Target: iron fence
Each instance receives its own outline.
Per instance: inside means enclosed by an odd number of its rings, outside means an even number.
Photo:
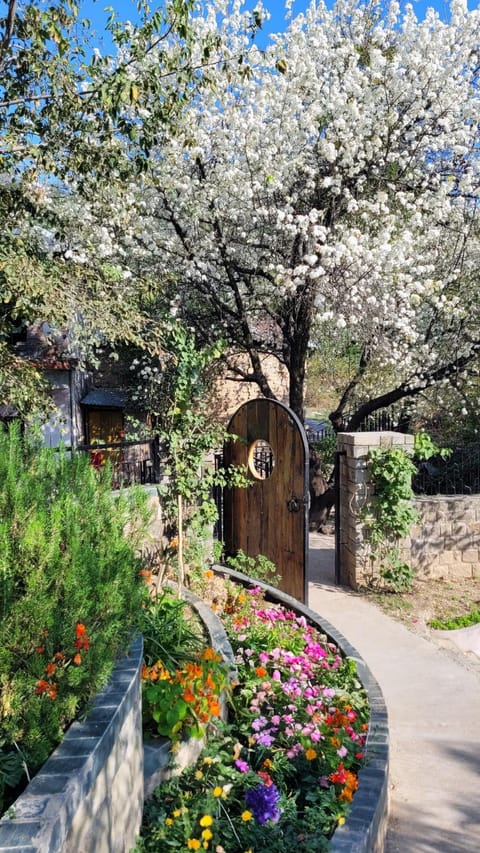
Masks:
[[[469,445],[454,449],[451,455],[447,458],[436,456],[426,461],[417,463],[418,469],[412,480],[413,492],[418,495],[471,495],[480,493],[480,445]]]
[[[160,483],[160,447],[158,438],[137,441],[126,441],[111,443],[102,443],[77,446],[76,450],[90,454],[91,465],[99,469],[109,463],[112,473],[112,488],[137,484]]]

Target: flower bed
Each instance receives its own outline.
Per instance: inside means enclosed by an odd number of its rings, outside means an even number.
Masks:
[[[216,727],[196,765],[159,788],[146,807],[143,836],[138,851],[209,849],[234,853],[249,850],[285,850],[292,845],[305,853],[330,849],[333,831],[345,824],[365,756],[368,711],[365,691],[359,682],[354,663],[339,654],[338,648],[307,621],[305,614],[265,602],[258,588],[250,592],[233,586],[221,615],[235,653],[240,680],[232,700],[231,723]],[[373,809],[367,831],[361,832],[357,823],[335,845],[337,850],[348,850],[352,835],[358,850],[378,850],[382,834],[381,809]],[[386,772],[375,794],[380,801],[386,792]]]

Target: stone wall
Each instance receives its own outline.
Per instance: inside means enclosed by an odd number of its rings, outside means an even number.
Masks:
[[[480,496],[419,497],[414,500],[414,505],[419,514],[419,520],[411,529],[411,536],[401,543],[401,556],[416,572],[419,577],[444,577],[471,578],[480,575]],[[370,551],[365,528],[360,515],[373,493],[373,487],[369,480],[366,457],[371,449],[388,446],[400,446],[410,452],[413,448],[414,436],[391,432],[339,433],[337,447],[340,452],[339,473],[340,495],[339,550],[340,583],[356,588],[367,580],[371,573]]]
[[[412,526],[410,538],[405,543],[405,551],[409,556],[409,562],[419,575],[424,577],[471,578],[480,576],[480,495],[460,496],[438,496],[417,498],[413,504],[419,515],[418,523]]]
[[[122,659],[116,667],[107,687],[97,695],[87,719],[72,723],[64,739],[0,822],[0,853],[26,852],[31,853],[127,853],[133,846],[141,824],[143,809],[143,750],[141,712],[140,679],[143,646],[140,638],[132,644],[130,656]]]

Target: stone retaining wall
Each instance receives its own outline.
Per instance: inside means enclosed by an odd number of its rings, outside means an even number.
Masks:
[[[420,576],[454,578],[473,578],[480,575],[480,495],[460,496],[447,496],[419,497],[412,503],[419,514],[419,522],[412,526],[409,539],[405,541],[405,553],[409,555],[409,562]]]
[[[115,853],[127,853],[133,846],[141,824],[143,809],[143,753],[140,682],[143,645],[141,637],[132,644],[130,655],[122,659],[116,667],[107,687],[97,695],[86,720],[73,723],[61,743],[11,808],[12,819],[5,815],[0,821],[0,853]]]
[[[419,520],[411,529],[411,535],[401,543],[401,556],[416,572],[419,577],[471,578],[480,575],[480,496],[418,497],[413,503],[419,514]],[[339,550],[340,582],[355,589],[371,576],[370,548],[366,531],[361,519],[361,511],[367,505],[374,491],[368,475],[367,456],[370,450],[387,446],[400,446],[410,452],[413,448],[414,436],[393,432],[363,432],[338,434],[337,448],[340,452],[339,471],[340,504],[339,531]]]

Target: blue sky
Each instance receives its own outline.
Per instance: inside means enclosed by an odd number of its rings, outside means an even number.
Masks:
[[[109,6],[113,7],[119,19],[136,21],[138,17],[136,0],[85,0],[81,1],[81,15],[88,18],[96,32],[95,42],[103,51],[108,52],[111,44],[109,34],[104,31],[107,15],[104,9]],[[265,6],[271,13],[271,19],[265,23],[262,33],[257,41],[262,47],[268,38],[269,33],[283,31],[287,25],[284,15],[284,0],[263,0]],[[423,19],[427,7],[434,7],[443,19],[447,19],[449,4],[447,0],[410,0],[413,6],[418,18]],[[293,8],[294,14],[304,11],[310,3],[310,0],[294,0]],[[468,0],[468,7],[473,10],[478,4],[477,0]],[[248,0],[247,7],[253,8],[258,0]],[[153,10],[156,4],[152,1],[151,6]],[[402,6],[405,5],[405,0],[400,0]]]

